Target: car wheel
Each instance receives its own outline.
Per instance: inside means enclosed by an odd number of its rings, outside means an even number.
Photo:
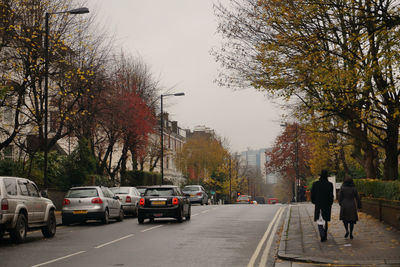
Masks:
[[[135,209],[133,216],[136,217],[138,216],[138,207],[136,204]]]
[[[27,228],[27,220],[25,215],[23,214],[19,214],[17,220],[15,228],[10,231],[10,235],[12,240],[17,243],[22,243],[24,242],[26,238]]]
[[[178,223],[179,221],[181,223],[183,220],[183,214],[184,216],[183,212],[183,208],[179,209],[177,216]]]
[[[187,221],[191,219],[191,206],[189,206],[188,211],[188,213],[185,218],[186,218]]]
[[[56,231],[56,217],[53,209],[49,212],[48,219],[46,224],[47,225],[42,228],[42,233],[44,237],[49,238],[53,237],[55,235]]]
[[[2,239],[5,233],[5,229],[0,229],[0,241]]]
[[[119,222],[123,221],[124,217],[124,213],[122,208],[120,208],[119,215],[117,218],[118,223]]]
[[[109,222],[109,212],[107,208],[104,213],[103,218],[101,220],[103,224],[108,224]]]
[[[72,224],[72,221],[63,217],[62,218],[62,224],[66,226],[68,226],[68,225]]]
[[[139,224],[143,224],[144,222],[144,218],[142,216],[138,215],[137,219],[138,217],[138,222]]]

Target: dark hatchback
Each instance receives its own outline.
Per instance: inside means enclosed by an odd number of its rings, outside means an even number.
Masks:
[[[138,213],[138,220],[139,224],[143,223],[145,219],[150,219],[151,222],[156,218],[174,218],[181,222],[182,222],[184,217],[188,220],[190,220],[191,214],[191,206],[188,197],[183,194],[179,187],[175,186],[167,185],[162,185],[158,186],[151,186],[146,189],[144,196],[140,199]]]

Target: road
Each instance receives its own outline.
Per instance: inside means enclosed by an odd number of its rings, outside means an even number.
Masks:
[[[161,219],[139,225],[136,218],[127,218],[122,222],[115,222],[105,225],[96,222],[58,227],[56,236],[52,239],[44,239],[40,231],[29,233],[25,244],[14,245],[6,236],[0,243],[0,262],[1,267],[12,266],[72,266],[76,267],[81,266],[259,266],[262,261],[262,266],[273,266],[277,237],[275,233],[279,231],[281,222],[278,226],[278,219],[283,222],[285,205],[222,205],[208,206],[192,205],[192,220],[179,223],[172,219]]]

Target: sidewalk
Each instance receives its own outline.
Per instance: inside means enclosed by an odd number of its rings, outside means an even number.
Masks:
[[[353,234],[354,239],[344,238],[345,230],[342,221],[339,221],[339,213],[340,207],[336,202],[332,207],[332,215],[328,231],[328,240],[325,242],[320,242],[319,232],[316,224],[313,220],[314,212],[314,205],[310,203],[301,203],[289,206],[284,227],[281,238],[276,267],[293,266],[298,266],[295,262],[303,262],[318,264],[349,265],[356,266],[400,266],[400,231],[393,228],[362,212],[359,213],[359,220],[355,226]]]

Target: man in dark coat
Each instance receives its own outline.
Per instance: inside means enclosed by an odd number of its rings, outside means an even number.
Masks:
[[[315,203],[314,217],[314,221],[318,220],[321,212],[322,217],[325,222],[325,226],[322,230],[321,235],[321,243],[327,240],[328,223],[331,218],[331,207],[333,203],[333,184],[328,181],[328,173],[326,170],[322,170],[320,175],[320,179],[313,183],[311,191],[311,200],[314,205]]]

